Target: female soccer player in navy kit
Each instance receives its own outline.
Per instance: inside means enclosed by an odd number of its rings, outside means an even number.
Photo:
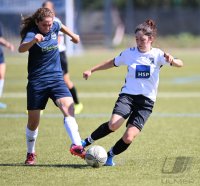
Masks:
[[[71,41],[75,43],[79,43],[79,36],[72,32],[60,22],[53,21],[55,14],[47,8],[39,8],[33,15],[23,20],[22,25],[21,36],[22,40],[18,50],[21,52],[29,51],[28,62],[28,73],[27,96],[28,123],[26,130],[27,152],[27,158],[24,164],[31,165],[35,165],[35,144],[38,133],[38,129],[40,118],[40,110],[45,109],[48,99],[51,98],[64,115],[64,125],[69,136],[72,142],[72,146],[70,148],[70,152],[74,155],[80,156],[83,159],[85,155],[85,151],[81,143],[81,138],[78,130],[78,126],[74,117],[74,103],[71,94],[64,81],[60,61],[57,38],[58,36],[58,32],[61,31],[71,37]]]
[[[88,70],[83,73],[83,77],[86,79],[91,76],[92,73],[96,71],[109,69],[113,67],[117,67],[125,64],[128,68],[128,70],[124,85],[115,104],[110,121],[104,123],[97,128],[89,137],[82,141],[82,145],[85,147],[89,145],[95,141],[115,131],[120,128],[124,121],[128,118],[127,125],[126,123],[127,128],[121,139],[118,140],[108,153],[108,158],[106,164],[108,166],[114,166],[115,164],[113,160],[113,157],[123,152],[127,149],[134,139],[140,132],[152,112],[153,107],[156,100],[157,90],[159,82],[159,76],[160,68],[164,65],[170,64],[171,66],[178,67],[183,67],[183,62],[179,59],[174,58],[171,54],[165,53],[161,50],[157,48],[152,48],[152,44],[156,36],[157,31],[155,22],[152,20],[147,20],[143,23],[138,25],[135,30],[135,35],[137,47],[129,48],[121,52],[121,54],[113,59],[109,60],[94,67]]]

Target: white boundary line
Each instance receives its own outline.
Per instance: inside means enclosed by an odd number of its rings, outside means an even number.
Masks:
[[[159,97],[162,98],[199,98],[200,96],[200,92],[159,92],[158,95],[158,99]],[[119,93],[117,92],[99,92],[80,92],[79,95],[80,98],[117,98],[117,97]],[[8,92],[3,94],[2,98],[24,98],[26,97],[26,93],[20,92],[15,92],[17,93],[11,92],[13,93]]]

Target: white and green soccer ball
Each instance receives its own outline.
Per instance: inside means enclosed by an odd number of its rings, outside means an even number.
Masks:
[[[89,165],[95,168],[98,168],[102,166],[106,163],[107,159],[107,153],[105,149],[101,146],[97,145],[93,145],[95,146],[92,146],[86,151],[85,160],[87,163]]]

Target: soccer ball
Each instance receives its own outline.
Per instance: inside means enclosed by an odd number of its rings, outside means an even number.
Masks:
[[[89,165],[95,168],[98,168],[102,166],[106,163],[107,159],[107,153],[105,149],[101,146],[97,145],[95,145],[91,147],[86,151],[85,159],[88,165]]]

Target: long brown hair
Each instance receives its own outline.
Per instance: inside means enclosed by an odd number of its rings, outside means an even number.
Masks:
[[[53,12],[47,8],[39,8],[33,15],[26,18],[22,18],[21,28],[20,35],[22,39],[23,40],[26,35],[27,32],[32,28],[36,26],[37,26],[35,22],[39,22],[44,20],[44,18],[48,17],[52,17],[53,19],[54,15]]]
[[[151,19],[147,19],[146,21],[141,24],[138,25],[135,30],[135,34],[139,31],[141,31],[145,34],[143,35],[151,36],[155,38],[157,34],[157,28],[155,23],[156,22]]]

